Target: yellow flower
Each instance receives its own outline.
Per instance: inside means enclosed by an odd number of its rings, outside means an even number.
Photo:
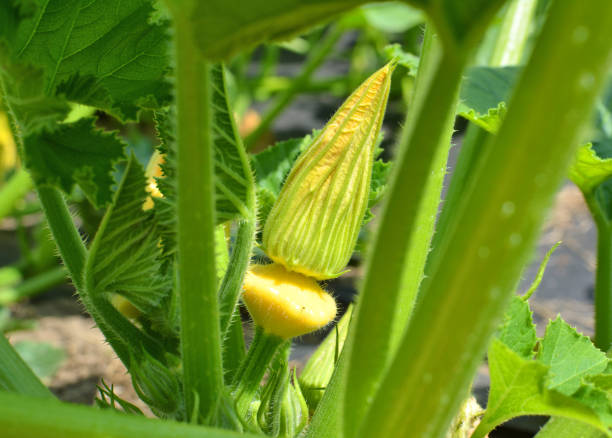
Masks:
[[[368,201],[375,145],[381,126],[388,97],[394,64],[390,63],[376,72],[354,91],[313,141],[311,145],[299,158],[289,174],[280,194],[267,219],[263,234],[263,245],[268,257],[289,269],[317,279],[326,279],[339,276],[349,260],[354,249]]]

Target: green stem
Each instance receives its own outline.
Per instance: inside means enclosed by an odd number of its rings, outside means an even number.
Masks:
[[[228,329],[231,317],[234,313],[239,297],[244,276],[249,264],[256,228],[254,219],[250,218],[239,222],[234,248],[231,257],[230,262],[219,291],[220,311],[220,321],[221,333],[225,334]]]
[[[520,63],[523,55],[523,50],[529,34],[529,29],[535,10],[537,4],[537,0],[513,0],[509,5],[504,17],[489,64],[492,66],[498,66],[515,65]]]
[[[252,402],[260,386],[262,380],[279,347],[287,341],[279,337],[264,333],[263,328],[257,326],[253,340],[246,356],[235,376],[233,392],[237,414],[242,419],[246,419],[248,415]]]
[[[246,355],[246,349],[239,308],[236,308],[234,315],[231,319],[225,335],[223,353],[224,377],[225,383],[229,384],[233,381],[238,370]]]
[[[442,239],[438,253],[432,263],[431,275],[422,285],[422,295],[406,334],[365,419],[359,437],[384,436],[404,437],[425,436],[443,436],[465,395],[508,300],[515,291],[517,281],[527,260],[554,194],[565,175],[606,75],[612,48],[608,30],[612,27],[612,3],[604,1],[581,3],[561,1],[551,3],[548,17],[529,62],[510,101],[508,114],[498,134],[486,144],[482,163]]]
[[[53,287],[64,283],[68,274],[67,270],[63,266],[59,266],[27,279],[20,284],[14,287],[2,288],[0,290],[0,305],[8,305],[26,297],[32,296],[47,290]]]
[[[9,393],[0,392],[0,428],[3,438],[83,438],[131,438],[136,437],[159,438],[255,438],[256,435],[245,434],[164,420],[153,419],[105,410],[100,410],[90,407],[21,396]]]
[[[343,30],[341,26],[333,26],[328,31],[324,39],[316,44],[298,76],[294,78],[291,84],[281,95],[277,97],[268,110],[255,130],[245,138],[244,143],[247,150],[251,150],[255,146],[255,142],[260,138],[262,134],[268,130],[271,124],[276,118],[287,106],[292,101],[295,96],[310,79],[312,75],[316,70],[325,60],[327,56],[333,49],[336,43],[343,34]]]
[[[213,162],[211,87],[210,66],[203,58],[194,40],[194,31],[188,5],[181,6],[168,2],[173,9],[174,21],[174,44],[176,64],[176,81],[178,185],[178,261],[180,265],[178,272],[178,281],[181,315],[181,344],[186,412],[193,412],[197,400],[201,419],[205,421],[214,415],[221,392],[223,381],[219,316],[214,252],[214,232],[215,218]]]
[[[46,186],[36,186],[36,188],[54,239],[56,243],[62,259],[66,266],[74,284],[77,290],[82,290],[83,282],[83,274],[87,255],[87,251],[79,233],[72,219],[72,215],[68,209],[62,194],[58,189]]]
[[[0,191],[0,220],[10,214],[15,207],[15,204],[25,196],[33,187],[32,181],[27,171],[23,168],[19,168],[2,187]]]
[[[428,29],[424,46],[423,64],[420,68],[413,108],[399,142],[401,149],[394,167],[394,174],[377,231],[349,338],[350,363],[347,377],[344,416],[344,430],[347,437],[354,436],[387,367],[400,341],[413,308],[417,291],[423,277],[423,271],[438,206],[442,180],[446,170],[446,162],[456,107],[457,93],[465,58],[459,57],[441,56],[441,49],[434,40],[431,30]]]
[[[603,351],[607,352],[610,348],[612,344],[612,225],[601,208],[595,197],[595,193],[583,193],[584,196],[597,228],[597,261],[595,285],[595,337],[594,344]]]
[[[0,390],[13,392],[34,397],[44,397],[48,398],[53,396],[49,390],[38,378],[9,343],[5,337],[0,332]]]

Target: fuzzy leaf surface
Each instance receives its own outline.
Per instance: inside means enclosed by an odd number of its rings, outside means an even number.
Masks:
[[[145,191],[146,179],[143,170],[133,157],[129,161],[125,174],[113,201],[108,209],[92,244],[87,265],[86,283],[91,292],[97,295],[105,293],[116,293],[125,297],[137,308],[145,314],[155,309],[170,292],[171,280],[161,274],[161,250],[158,245],[158,236],[152,210],[144,211],[142,207],[147,195]]]
[[[249,210],[248,192],[254,189],[247,156],[240,136],[237,131],[235,121],[229,107],[227,96],[224,68],[222,64],[215,64],[211,69],[213,91],[212,98],[212,103],[214,110],[214,119],[213,128],[216,198],[217,221],[220,223],[240,217],[246,218],[251,214]]]
[[[233,219],[251,215],[248,198],[250,190],[255,190],[248,159],[229,107],[225,83],[224,69],[220,64],[214,66],[211,70],[213,86],[214,130],[213,134],[214,144],[214,161],[216,196],[216,215],[217,225]],[[158,111],[155,117],[157,134],[160,141],[159,151],[164,154],[165,162],[161,165],[163,177],[158,179],[158,186],[164,197],[155,199],[155,207],[166,254],[173,254],[176,250],[176,189],[175,178],[177,166],[176,143],[171,111]]]
[[[0,12],[6,15],[1,21],[9,21],[19,7],[26,11],[11,31],[5,32],[15,61],[35,66],[44,72],[42,82],[47,95],[64,95],[69,100],[107,110],[122,119],[135,119],[140,107],[154,108],[169,101],[169,84],[163,79],[168,70],[167,39],[165,23],[153,23],[150,19],[153,8],[149,0],[33,0],[26,2],[17,2],[13,9],[3,8]]]
[[[498,339],[494,339],[489,349],[488,357],[491,376],[491,388],[486,412],[480,424],[474,433],[472,438],[481,438],[498,425],[512,418],[525,415],[543,415],[560,416],[577,420],[591,425],[606,433],[610,425],[601,418],[606,416],[608,407],[602,405],[601,400],[587,400],[590,394],[580,399],[571,398],[554,390],[547,388],[545,384],[549,367],[538,361],[525,359],[521,357]]]
[[[514,295],[504,316],[504,321],[500,329],[497,334],[497,338],[504,344],[521,357],[525,359],[532,358],[537,341],[536,328],[532,319],[532,314],[528,302]]]
[[[580,387],[583,378],[599,374],[605,370],[609,362],[605,354],[596,348],[587,337],[578,333],[559,317],[548,324],[545,336],[542,342],[542,346],[538,361],[550,367],[550,371],[547,380],[547,387],[558,391],[569,396],[575,393]]]
[[[113,134],[103,132],[93,126],[94,119],[88,118],[80,120],[73,124],[66,124],[60,125],[54,130],[47,129],[24,137],[25,163],[34,178],[40,184],[58,186],[67,193],[71,192],[75,184],[79,185],[94,205],[99,206],[107,204],[112,199],[112,187],[115,182],[112,175],[115,163],[124,157],[124,143]]]

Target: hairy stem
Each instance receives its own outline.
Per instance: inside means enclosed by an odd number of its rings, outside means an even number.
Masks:
[[[205,421],[214,415],[222,389],[223,380],[216,272],[215,268],[214,233],[215,216],[213,162],[211,90],[210,65],[203,58],[194,41],[194,31],[190,18],[191,5],[179,5],[170,3],[174,17],[174,47],[176,63],[176,128],[177,132],[178,184],[178,261],[180,265],[178,281],[181,315],[181,325],[180,329],[185,401],[187,412],[193,412],[197,402],[201,419]]]

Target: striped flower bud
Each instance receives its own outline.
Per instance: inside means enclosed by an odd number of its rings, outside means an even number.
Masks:
[[[286,180],[281,192],[269,215],[264,228],[263,243],[267,255],[273,260],[289,269],[320,280],[339,276],[351,257],[368,202],[375,143],[380,130],[388,97],[394,64],[390,63],[372,75],[352,93],[314,140],[308,149],[301,154]]]

